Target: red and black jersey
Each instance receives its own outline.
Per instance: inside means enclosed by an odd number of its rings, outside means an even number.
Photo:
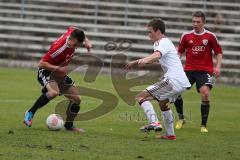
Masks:
[[[192,31],[184,33],[183,34],[180,40],[178,48],[178,52],[181,54],[186,53],[186,61],[184,69],[186,71],[206,71],[211,74],[213,73],[213,57],[212,59],[213,54],[222,54],[222,49],[214,33],[211,32],[207,30],[204,30],[204,32],[200,34],[198,34],[192,30]]]
[[[70,26],[72,27],[69,27],[66,33],[65,33],[54,42],[52,43],[50,48],[47,53],[43,56],[41,60],[45,62],[47,62],[53,65],[58,65],[56,66],[62,65],[70,63],[69,62],[72,58],[74,54],[75,50],[75,48],[69,48],[68,43],[67,45],[67,40],[71,33],[74,29],[74,27]]]

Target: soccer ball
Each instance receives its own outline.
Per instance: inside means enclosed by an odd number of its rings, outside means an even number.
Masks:
[[[62,117],[60,115],[56,114],[52,114],[48,116],[46,120],[46,124],[49,130],[54,130],[52,131],[60,130],[62,129],[64,125],[64,121]]]

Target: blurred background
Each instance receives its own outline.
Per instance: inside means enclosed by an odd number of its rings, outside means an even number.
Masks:
[[[240,18],[240,0],[138,0],[38,0],[0,0],[0,66],[15,67],[37,68],[37,64],[40,58],[48,49],[51,43],[58,37],[65,32],[69,25],[73,25],[85,30],[87,35],[94,45],[92,52],[104,61],[105,68],[109,68],[109,64],[113,55],[117,53],[123,53],[127,56],[129,60],[145,56],[152,53],[152,45],[147,35],[146,25],[151,18],[155,17],[159,17],[165,20],[167,28],[167,36],[173,41],[176,46],[183,32],[191,29],[191,15],[193,11],[200,10],[206,12],[207,21],[206,28],[216,34],[223,48],[224,56],[222,71],[222,75],[218,82],[227,84],[236,85],[240,84]],[[128,42],[123,45],[131,46],[128,50],[122,50],[118,48],[110,50],[106,50],[106,45],[112,42],[117,46],[123,41]],[[85,53],[85,49],[79,49],[77,53]]]

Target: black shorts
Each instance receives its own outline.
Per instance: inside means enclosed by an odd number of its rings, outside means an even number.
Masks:
[[[53,81],[57,82],[61,94],[65,93],[74,83],[74,82],[71,78],[67,76],[63,77],[55,76],[53,72],[50,71],[45,69],[39,68],[38,71],[38,82],[43,86],[42,93],[46,93],[47,91],[46,85],[50,82]]]
[[[199,93],[199,89],[203,86],[205,85],[209,86],[210,89],[212,89],[213,83],[213,76],[206,72],[196,71],[185,71],[186,75],[187,75],[188,79],[192,86],[196,81],[196,88]]]

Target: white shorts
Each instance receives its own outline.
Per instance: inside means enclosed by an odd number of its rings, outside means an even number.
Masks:
[[[175,89],[176,84],[174,84],[174,82],[168,79],[164,79],[146,88],[146,89],[153,97],[159,101],[166,100],[168,99],[171,103],[176,101],[177,97],[184,91],[187,89],[184,87],[179,87],[178,85],[178,89]]]

